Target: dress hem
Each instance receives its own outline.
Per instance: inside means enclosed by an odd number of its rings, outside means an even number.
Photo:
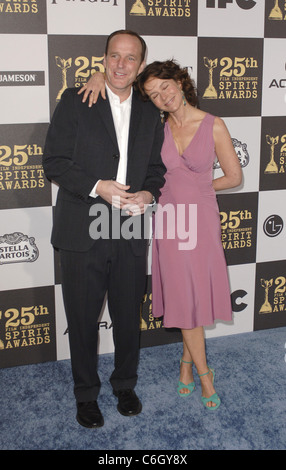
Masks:
[[[170,328],[187,329],[192,329],[200,327],[204,327],[213,326],[216,321],[229,322],[233,321],[233,318],[228,319],[216,318],[211,322],[207,322],[202,324],[198,324],[193,326],[186,326],[170,325],[166,326],[163,320],[163,327],[166,328]]]

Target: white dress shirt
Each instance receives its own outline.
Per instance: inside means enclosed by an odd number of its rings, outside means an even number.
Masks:
[[[131,110],[131,106],[133,89],[131,89],[131,93],[127,99],[120,103],[120,98],[110,90],[110,88],[106,85],[107,92],[110,103],[113,118],[119,149],[120,156],[117,174],[116,181],[123,184],[126,184],[127,158],[128,144],[129,129]],[[101,180],[98,180],[90,194],[91,197],[97,197],[96,190],[97,183]]]

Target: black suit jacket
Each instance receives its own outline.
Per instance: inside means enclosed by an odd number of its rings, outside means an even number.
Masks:
[[[89,196],[92,189],[98,180],[115,180],[120,156],[110,105],[108,99],[104,100],[99,96],[97,103],[90,108],[86,103],[82,103],[82,97],[77,94],[77,89],[73,88],[65,91],[54,113],[47,135],[43,158],[43,165],[46,176],[59,185],[52,235],[52,243],[56,248],[75,251],[87,251],[95,241],[89,236],[89,228],[93,218],[89,214],[91,206],[97,203],[109,205],[100,197],[95,199]],[[143,102],[138,93],[134,90],[132,101],[129,135],[127,172],[126,184],[130,185],[130,193],[142,190],[150,191],[157,199],[164,182],[165,167],[162,162],[160,153],[163,140],[163,126],[160,120],[158,111],[151,102]],[[135,245],[144,249],[145,242],[136,240]]]

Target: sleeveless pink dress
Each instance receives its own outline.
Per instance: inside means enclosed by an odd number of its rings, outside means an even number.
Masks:
[[[174,327],[186,329],[210,325],[217,319],[229,322],[232,318],[232,313],[229,284],[226,263],[221,241],[221,228],[219,211],[215,192],[212,186],[213,164],[215,157],[213,134],[214,115],[206,114],[191,142],[181,156],[178,152],[168,122],[165,126],[165,137],[162,149],[162,158],[167,170],[165,175],[166,179],[154,218],[154,235],[152,247],[152,308],[154,317],[164,316],[163,321],[165,327]]]

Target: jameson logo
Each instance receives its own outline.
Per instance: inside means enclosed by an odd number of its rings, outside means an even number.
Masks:
[[[16,0],[18,1],[12,0],[14,1],[8,0],[2,0],[0,3],[0,13],[17,13],[15,14],[23,13],[27,14],[28,13],[38,13],[38,0]]]
[[[45,85],[45,80],[44,71],[4,71],[0,73],[0,86],[41,86]]]
[[[130,10],[130,16],[168,17],[191,17],[191,0],[149,0],[145,1],[139,0],[134,1]]]
[[[15,232],[11,234],[5,234],[4,236],[0,236],[0,265],[24,262],[32,262],[36,261],[39,255],[38,249],[35,243],[35,239],[33,237],[29,237],[20,232]]]
[[[217,99],[221,100],[238,99],[256,99],[258,95],[258,78],[255,73],[256,69],[258,69],[258,61],[253,57],[233,57],[225,56],[220,59],[218,58],[204,57],[203,60],[204,65],[208,74],[208,85],[205,89],[203,95],[203,99],[212,100]],[[219,75],[219,79],[217,83],[215,83],[214,76],[216,69],[218,69]]]

